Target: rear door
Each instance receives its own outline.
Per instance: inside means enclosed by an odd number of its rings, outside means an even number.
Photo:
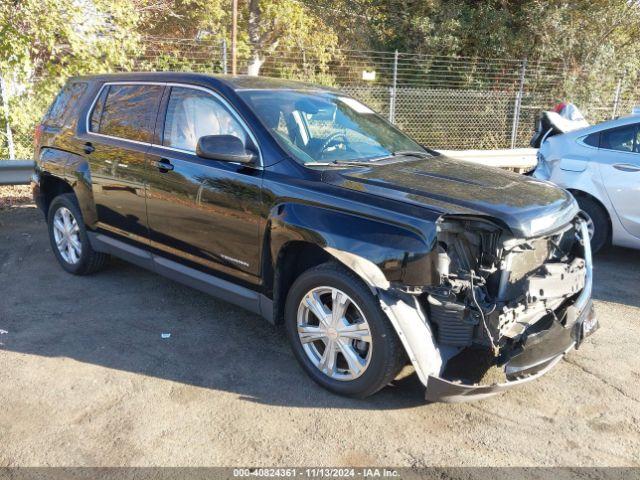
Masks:
[[[640,133],[638,124],[629,125],[603,131],[600,135],[599,161],[604,185],[618,217],[626,230],[631,234],[640,238]]]
[[[145,243],[148,234],[145,193],[147,180],[146,155],[151,143],[159,105],[164,89],[164,84],[115,82],[105,84],[98,94],[87,119],[87,136],[83,139],[85,155],[91,167],[92,185],[98,220],[97,228],[135,242]]]
[[[156,252],[196,268],[241,279],[253,284],[259,283],[260,260],[261,186],[262,171],[260,167],[200,158],[195,152],[198,139],[205,135],[235,135],[246,145],[256,147],[249,130],[234,109],[220,96],[214,92],[203,88],[185,85],[168,86],[158,120],[156,138],[149,152],[149,184],[147,205],[151,245]]]

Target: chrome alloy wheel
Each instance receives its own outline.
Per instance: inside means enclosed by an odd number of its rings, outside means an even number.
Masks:
[[[56,246],[60,254],[65,261],[70,264],[76,264],[80,259],[82,251],[82,246],[79,234],[79,226],[71,211],[64,206],[55,211],[53,222],[53,233]]]
[[[589,214],[585,211],[584,210],[580,210],[578,214],[578,216],[586,222],[588,234],[589,234],[589,239],[592,240],[594,235],[595,230],[595,226],[593,220]]]
[[[372,353],[372,339],[369,325],[360,308],[347,294],[336,288],[323,286],[315,288],[307,293],[300,302],[297,314],[297,327],[298,335],[304,351],[311,362],[326,375],[335,380],[348,381],[353,380],[362,375],[370,364]]]

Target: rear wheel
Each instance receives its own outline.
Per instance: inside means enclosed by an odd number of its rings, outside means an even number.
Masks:
[[[299,277],[289,291],[285,311],[286,331],[295,356],[312,379],[325,388],[339,394],[356,397],[366,397],[376,392],[393,380],[403,366],[404,360],[403,348],[395,332],[381,309],[377,299],[360,279],[353,273],[336,264],[328,263],[309,270]]]
[[[608,241],[610,236],[610,225],[607,213],[603,207],[596,201],[592,198],[584,195],[578,195],[576,199],[581,210],[579,214],[586,222],[591,242],[591,249],[594,254],[604,247]]]
[[[82,217],[75,195],[68,193],[56,197],[51,203],[47,216],[50,241],[53,251],[61,266],[69,273],[80,275],[91,274],[101,269],[108,263],[109,255],[94,251],[90,244]]]

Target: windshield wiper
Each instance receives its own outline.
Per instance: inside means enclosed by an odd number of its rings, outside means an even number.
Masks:
[[[341,161],[337,160],[333,163],[340,165],[351,165],[355,166],[368,165],[372,163],[372,160],[368,160],[358,161],[357,160],[351,161]]]
[[[310,166],[363,166],[370,165],[376,162],[393,159],[393,158],[403,156],[423,158],[433,157],[434,156],[427,152],[406,150],[401,151],[391,152],[391,154],[379,157],[370,158],[366,160],[335,160],[331,162],[306,162],[305,165]]]
[[[372,162],[366,161],[340,161],[336,160],[331,162],[306,162],[305,165],[308,166],[361,166],[368,165]]]
[[[434,156],[432,155],[428,152],[424,151],[404,150],[401,150],[393,152],[393,156],[411,156],[421,158],[426,158]]]

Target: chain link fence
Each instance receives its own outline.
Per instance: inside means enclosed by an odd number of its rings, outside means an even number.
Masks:
[[[485,59],[412,54],[408,53],[343,50],[334,50],[312,54],[302,51],[274,51],[265,58],[260,70],[260,75],[299,80],[337,88],[369,105],[418,141],[433,148],[454,149],[486,149],[524,147],[528,145],[538,115],[560,101],[570,100],[580,108],[591,124],[629,113],[639,97],[632,81],[615,72],[608,71],[588,77],[597,79],[586,83],[580,72],[569,72],[561,63],[505,59]],[[2,101],[0,108],[0,159],[29,159],[32,155],[32,135],[33,129],[64,80],[38,77],[19,82],[8,72],[0,72]],[[225,42],[215,42],[147,37],[142,43],[142,53],[129,59],[126,64],[112,67],[111,71],[188,71],[221,74],[230,73],[230,57]],[[238,61],[239,74],[247,71],[251,59],[241,57]],[[587,93],[570,93],[574,90]]]

